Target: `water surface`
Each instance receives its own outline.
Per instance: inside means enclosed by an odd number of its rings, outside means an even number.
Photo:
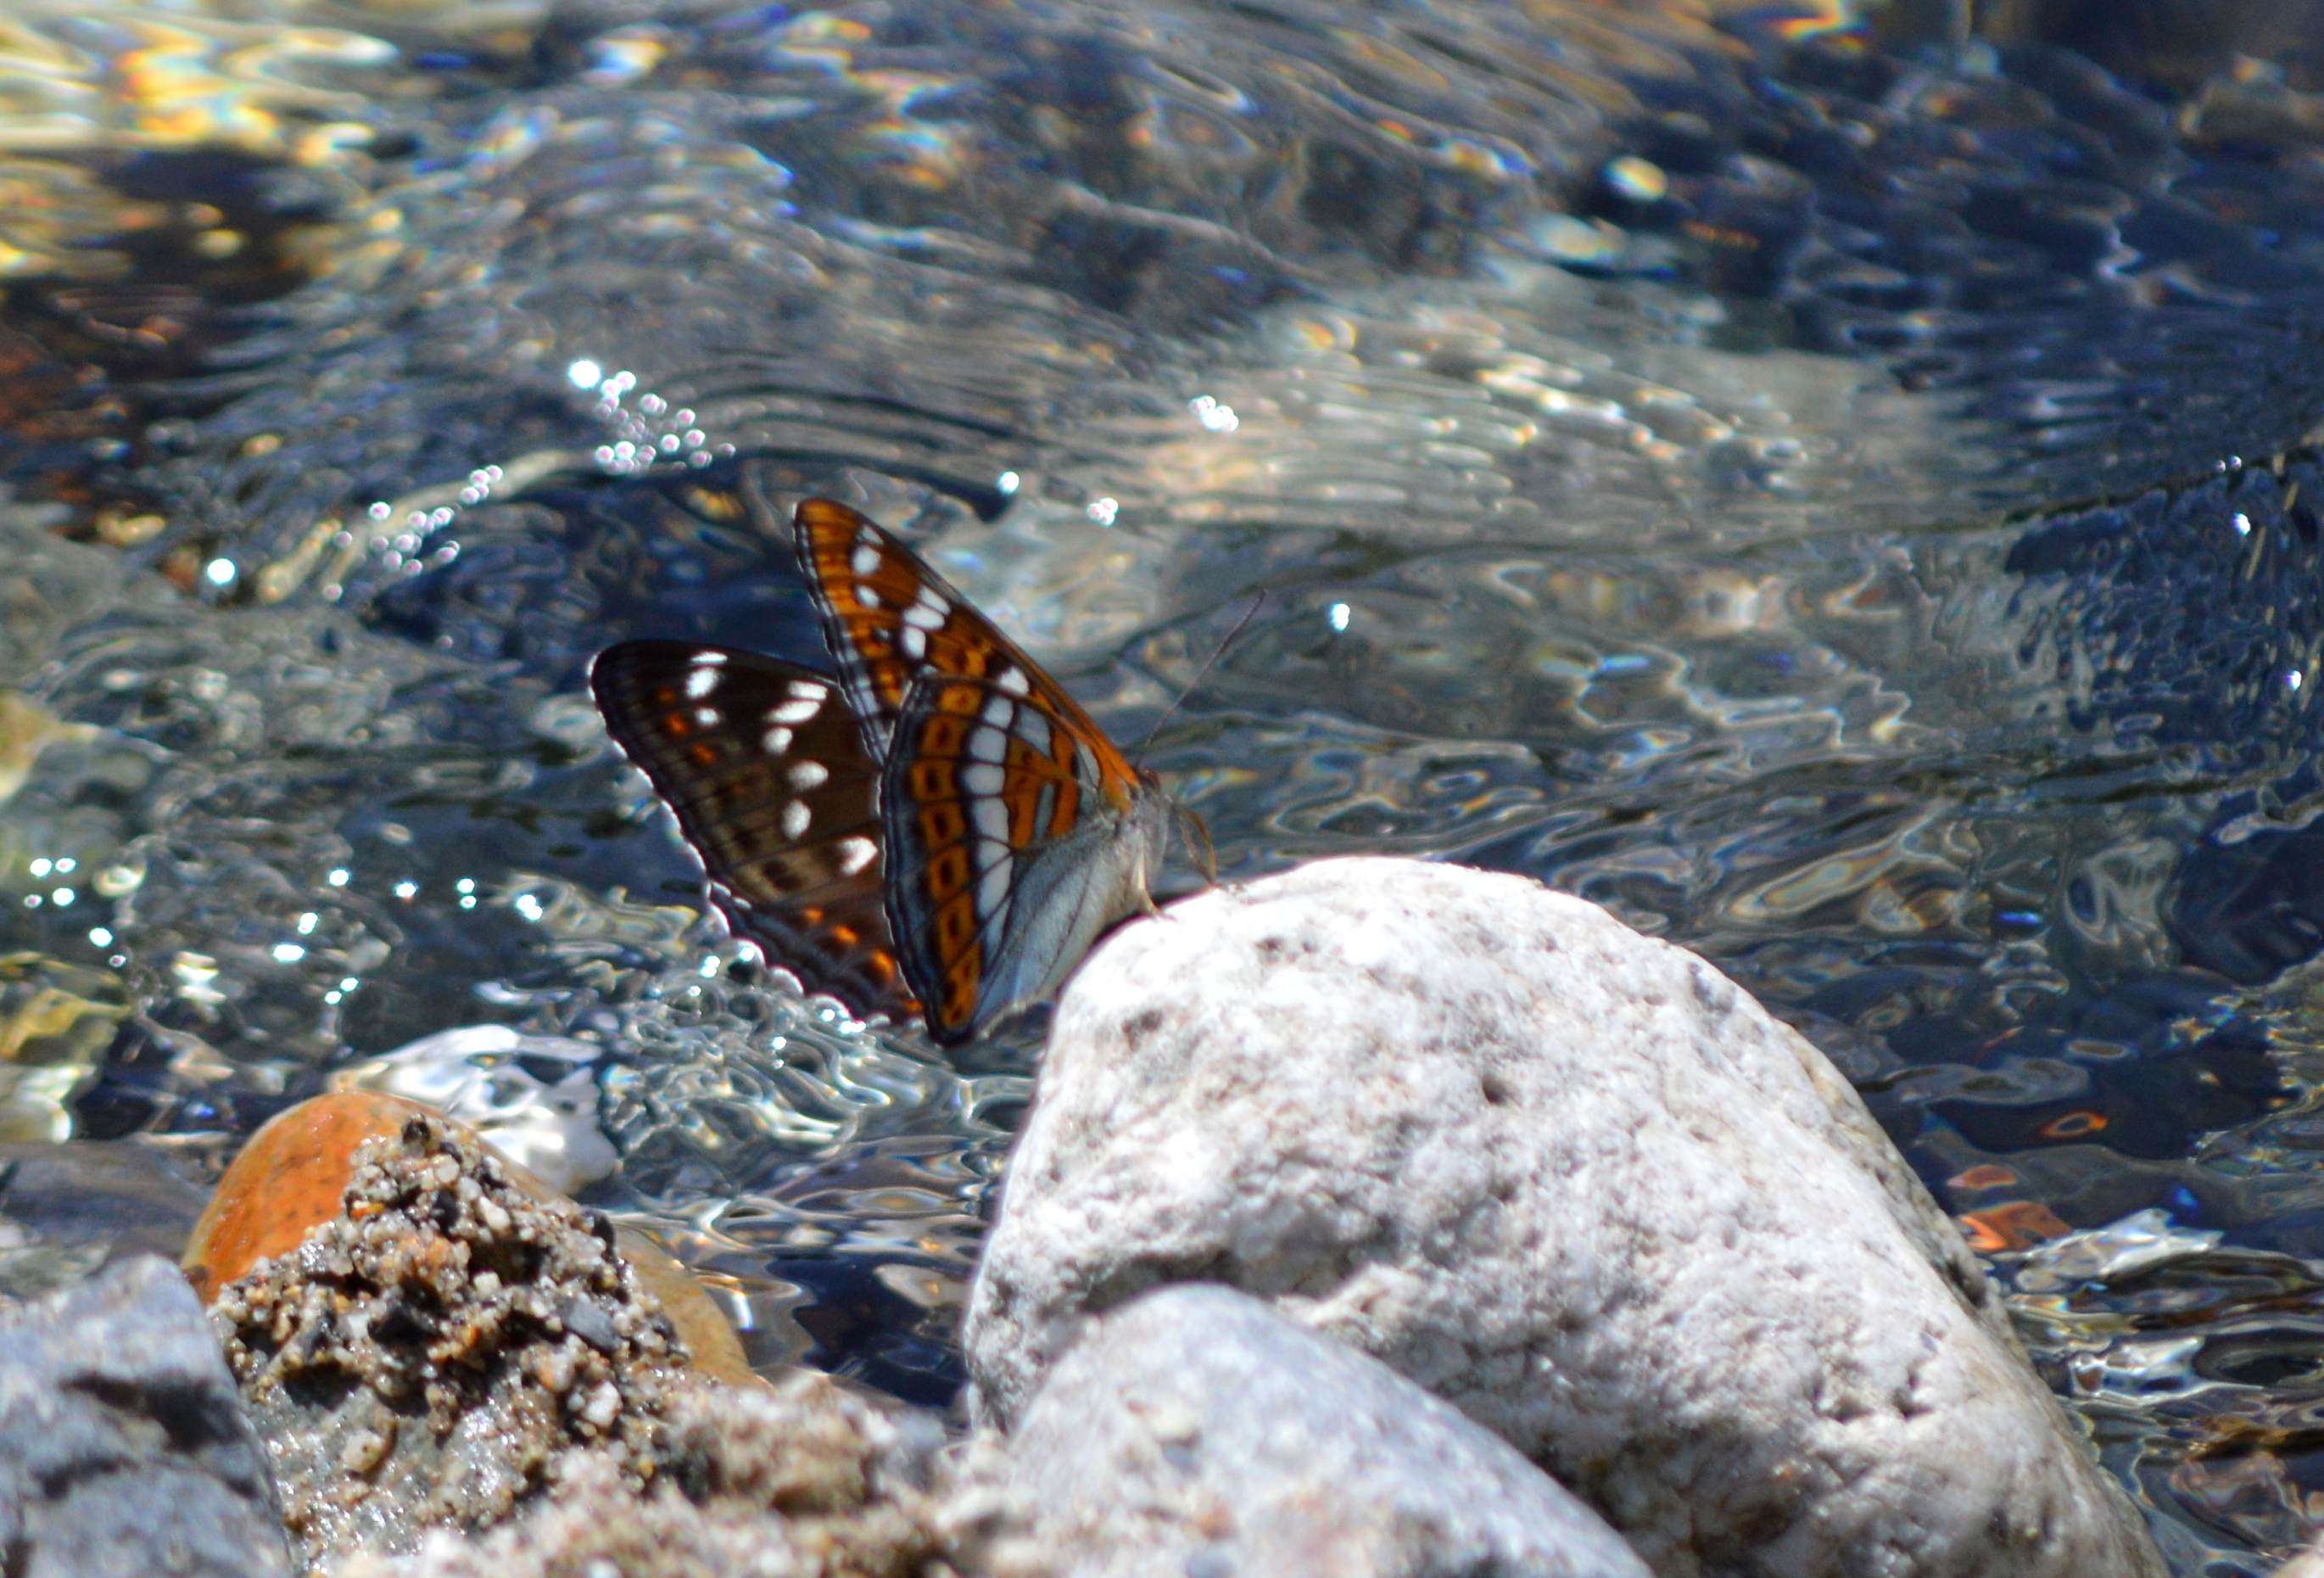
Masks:
[[[268,1113],[337,1079],[429,1081],[503,1108],[550,1090],[621,1158],[589,1197],[649,1220],[720,1288],[763,1363],[801,1357],[933,1403],[959,1385],[951,1331],[993,1177],[1030,1087],[1038,1016],[954,1058],[772,987],[703,915],[690,864],[597,725],[579,683],[589,653],[622,636],[688,634],[812,658],[816,636],[786,549],[724,507],[737,466],[849,499],[901,530],[1130,742],[1185,691],[1149,758],[1207,817],[1230,880],[1344,851],[1392,851],[1528,872],[1708,955],[1826,1048],[2016,1288],[2030,1340],[2191,1572],[2256,1573],[2300,1535],[2311,1490],[2318,1266],[2316,696],[2324,638],[2315,429],[2324,383],[2324,100],[2293,5],[2221,6],[2204,37],[1999,7],[1984,38],[1950,39],[1918,14],[1530,5],[393,5],[273,0],[93,8],[33,0],[0,24],[2,531],[0,1125],[8,1139],[125,1140],[203,1177]],[[512,1026],[543,1041],[378,1062],[415,1038],[465,1025]],[[1251,628],[1195,678],[1258,591]]]

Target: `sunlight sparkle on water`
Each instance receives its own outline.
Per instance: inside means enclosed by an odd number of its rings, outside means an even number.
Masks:
[[[1233,409],[1208,394],[1195,396],[1187,402],[1190,411],[1204,428],[1212,432],[1223,434],[1234,432],[1240,425],[1238,417]]]

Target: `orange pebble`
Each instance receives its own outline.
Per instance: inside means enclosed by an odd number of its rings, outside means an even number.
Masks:
[[[290,1252],[315,1226],[338,1216],[352,1172],[354,1152],[367,1138],[398,1132],[408,1119],[429,1110],[404,1098],[371,1092],[340,1092],[309,1100],[277,1115],[254,1134],[226,1172],[194,1229],[180,1263],[199,1297],[208,1304],[220,1287],[245,1274],[258,1260]]]
[[[1964,1215],[1960,1219],[1974,1250],[1989,1253],[2025,1249],[2071,1232],[2070,1226],[2047,1206],[2036,1201],[2024,1200],[2005,1203]]]

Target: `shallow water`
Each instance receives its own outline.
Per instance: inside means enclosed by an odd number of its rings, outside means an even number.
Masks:
[[[787,553],[723,507],[739,455],[899,526],[1130,742],[1190,686],[1149,758],[1206,817],[1230,879],[1341,851],[1398,851],[1530,872],[1709,955],[1828,1049],[2018,1290],[2030,1339],[2192,1572],[2255,1572],[2300,1535],[2314,1490],[2319,1215],[2316,697],[2324,655],[2324,483],[2308,443],[2324,392],[2324,86],[2296,5],[2222,6],[2193,40],[2143,8],[2119,32],[2038,41],[2070,8],[1996,7],[1995,37],[1951,42],[1895,6],[1873,35],[1802,8],[1195,6],[366,5],[264,0],[110,9],[21,0],[0,27],[0,1139],[128,1140],[200,1178],[269,1112],[337,1079],[422,1085],[503,1111],[554,1087],[622,1158],[590,1197],[644,1216],[719,1287],[765,1363],[800,1356],[928,1402],[959,1384],[949,1335],[988,1190],[1028,1088],[1038,1017],[953,1058],[776,991],[702,918],[690,864],[606,743],[579,685],[588,654],[623,635],[684,633],[812,656],[816,637]],[[492,1023],[570,1040],[405,1057],[380,1056],[447,1027]],[[1251,626],[1195,678],[1258,591]]]

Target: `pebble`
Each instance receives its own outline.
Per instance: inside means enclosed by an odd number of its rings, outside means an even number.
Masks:
[[[613,1244],[609,1224],[566,1200],[521,1187],[512,1168],[460,1126],[414,1110],[389,1134],[372,1134],[352,1151],[338,1223],[213,1287],[211,1314],[236,1382],[271,1454],[286,1525],[309,1564],[359,1548],[408,1550],[429,1527],[475,1529],[496,1525],[555,1483],[576,1452],[594,1448],[641,1487],[656,1477],[669,1451],[669,1401],[686,1370],[684,1344]],[[558,1311],[584,1309],[604,1351],[567,1330]],[[298,1135],[345,1132],[331,1124],[293,1130]],[[215,1274],[223,1258],[198,1261]]]
[[[317,1097],[280,1113],[255,1133],[224,1175],[188,1239],[181,1262],[189,1281],[207,1300],[226,1282],[247,1273],[260,1260],[295,1252],[312,1230],[338,1217],[359,1145],[369,1138],[397,1133],[412,1116],[426,1116],[451,1125],[493,1158],[518,1191],[539,1201],[562,1197],[466,1127],[407,1097],[353,1089]],[[616,1245],[680,1333],[697,1370],[737,1385],[755,1380],[738,1337],[715,1302],[675,1260],[641,1233],[617,1227]],[[475,1205],[487,1232],[498,1234],[513,1231],[504,1205],[485,1195]],[[438,1175],[458,1187],[457,1166],[447,1158]],[[355,1223],[343,1222],[334,1231],[352,1244]]]

